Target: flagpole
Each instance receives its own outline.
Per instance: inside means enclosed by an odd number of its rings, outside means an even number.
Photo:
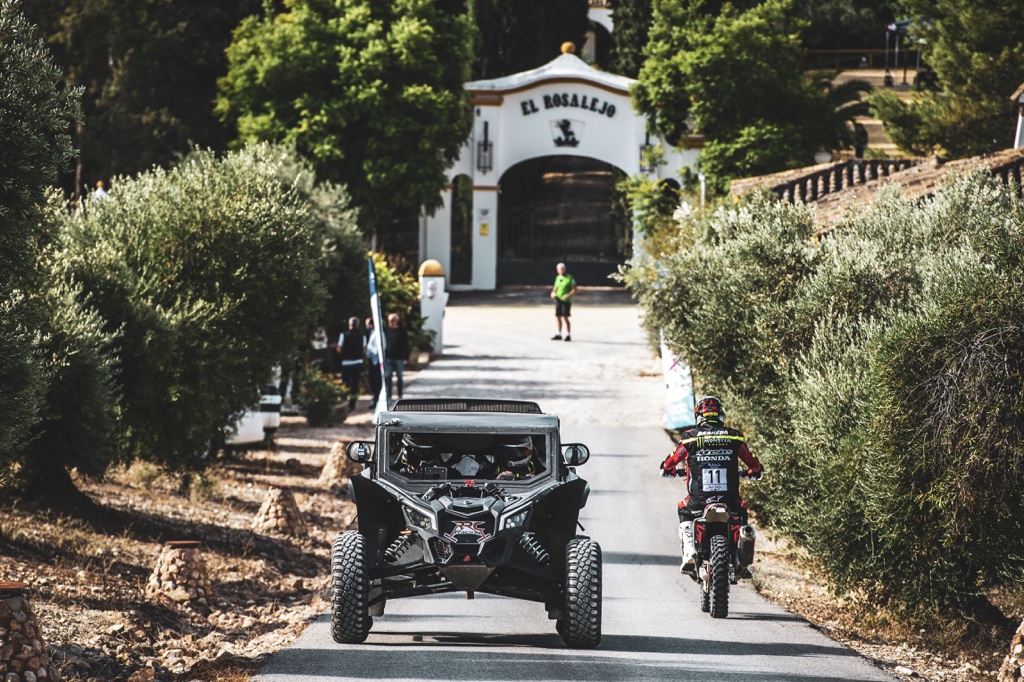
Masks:
[[[388,410],[389,406],[387,400],[387,381],[385,364],[386,348],[386,339],[384,331],[380,299],[376,283],[375,269],[372,254],[367,259],[371,314],[373,319],[378,345],[378,370],[381,376],[381,389],[376,401],[373,420],[376,424],[380,413]]]

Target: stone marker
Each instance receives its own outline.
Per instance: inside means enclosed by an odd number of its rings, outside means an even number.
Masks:
[[[208,606],[214,595],[204,560],[198,548],[200,543],[196,541],[171,541],[166,543],[146,586],[146,596],[163,595],[177,602],[193,602],[201,606]]]
[[[306,524],[293,496],[290,491],[278,488],[271,488],[253,522],[253,530],[261,533],[300,536],[306,533]]]
[[[1022,622],[1012,639],[1009,653],[1004,660],[998,675],[998,682],[1016,682],[1024,677],[1024,622]]]
[[[362,471],[362,465],[352,462],[347,456],[345,452],[348,442],[338,441],[333,444],[326,463],[322,470],[318,483],[335,492],[340,492],[344,494],[347,490],[348,479]]]
[[[36,619],[31,610],[27,584],[19,582],[0,582],[0,679],[4,682],[59,682],[59,677],[42,640],[42,634]]]

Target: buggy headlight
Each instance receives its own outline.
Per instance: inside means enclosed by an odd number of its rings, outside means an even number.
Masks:
[[[510,516],[505,517],[502,522],[502,529],[512,529],[524,526],[530,511],[531,510],[527,509]]]
[[[411,526],[419,527],[425,529],[430,529],[433,525],[432,520],[429,515],[424,514],[417,510],[410,507],[405,507],[406,518]]]

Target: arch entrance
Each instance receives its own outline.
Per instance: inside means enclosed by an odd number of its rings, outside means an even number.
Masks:
[[[632,234],[620,235],[629,219],[612,215],[615,179],[644,172],[653,178],[674,179],[683,167],[695,167],[702,141],[698,136],[671,146],[647,131],[645,119],[633,109],[629,89],[634,80],[594,69],[572,54],[564,54],[542,67],[510,76],[465,84],[474,104],[474,126],[456,164],[449,171],[449,186],[442,195],[443,208],[421,219],[419,259],[436,258],[450,275],[451,290],[492,290],[501,284],[550,282],[554,263],[564,259],[580,282],[607,284],[605,276],[628,252]],[[654,168],[643,167],[644,151],[659,143],[665,151],[665,164]],[[600,216],[596,207],[604,205],[607,214]]]
[[[497,285],[549,284],[558,262],[568,262],[572,274],[581,285],[609,285],[608,275],[630,256],[632,233],[631,218],[615,186],[626,174],[610,164],[590,158],[558,155],[530,159],[512,167],[501,177],[498,204],[498,234]]]

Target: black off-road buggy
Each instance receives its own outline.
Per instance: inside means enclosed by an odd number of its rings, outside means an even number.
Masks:
[[[335,540],[332,552],[332,635],[338,643],[361,643],[367,638],[374,616],[383,615],[388,599],[447,592],[485,593],[541,602],[568,646],[594,648],[601,640],[601,549],[596,542],[577,533],[579,512],[586,504],[590,486],[572,468],[586,462],[590,452],[583,444],[561,444],[557,416],[543,414],[535,402],[463,399],[400,400],[391,411],[380,414],[375,442],[354,442],[347,448],[349,458],[366,466],[360,476],[352,478],[352,493],[357,506],[359,530],[342,533]]]

